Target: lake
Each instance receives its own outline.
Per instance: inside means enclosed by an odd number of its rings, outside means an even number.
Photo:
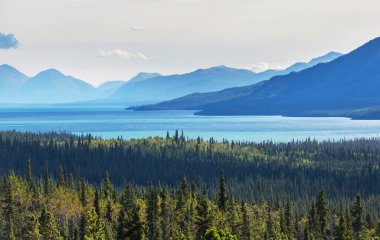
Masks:
[[[166,136],[166,131],[173,133],[176,129],[183,130],[186,136],[193,138],[200,136],[206,139],[212,137],[218,140],[226,139],[231,140],[262,141],[266,140],[283,141],[289,141],[296,139],[314,138],[320,140],[332,139],[336,140],[343,139],[350,139],[360,137],[377,137],[380,132],[380,121],[360,120],[352,120],[345,118],[312,118],[269,116],[194,116],[192,111],[163,111],[141,112],[126,111],[124,106],[107,107],[35,106],[33,107],[0,107],[0,130],[13,130],[38,132],[57,131],[66,131],[78,134],[83,133],[89,133],[107,139],[121,136],[126,139],[153,136]]]

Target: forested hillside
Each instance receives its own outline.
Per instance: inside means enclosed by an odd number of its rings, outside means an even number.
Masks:
[[[319,142],[311,140],[282,143],[266,142],[258,143],[187,139],[177,131],[173,136],[130,140],[117,139],[105,140],[95,138],[90,135],[77,136],[66,133],[23,133],[10,131],[0,133],[0,167],[3,177],[0,184],[2,235],[1,239],[295,239],[369,239],[380,234],[380,188],[379,184],[380,139],[360,139],[334,142],[330,141]],[[217,238],[218,233],[226,237]]]
[[[220,175],[217,194],[210,195],[205,185],[198,186],[184,177],[175,189],[159,185],[144,187],[127,185],[123,188],[114,186],[107,171],[100,185],[92,185],[80,177],[68,177],[60,167],[57,178],[53,178],[47,168],[41,178],[32,177],[32,167],[29,161],[27,166],[28,170],[25,179],[11,171],[7,177],[3,177],[0,185],[1,195],[0,219],[2,224],[0,234],[1,239],[55,239],[93,240],[122,239],[134,240],[145,239],[152,240],[163,239],[232,240],[269,239],[380,239],[380,224],[375,212],[367,210],[360,195],[348,200],[348,204],[333,208],[330,201],[323,190],[316,194],[310,203],[304,201],[305,211],[295,211],[295,202],[290,198],[283,199],[279,197],[273,201],[257,203],[245,201],[230,194],[226,187],[223,171]]]

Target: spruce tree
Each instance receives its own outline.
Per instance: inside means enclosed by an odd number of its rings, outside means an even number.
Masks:
[[[318,224],[320,235],[321,233],[323,237],[325,235],[327,226],[328,210],[326,195],[324,190],[321,190],[318,195],[317,201],[316,203],[316,207],[318,219]]]
[[[14,224],[16,213],[17,215],[17,210],[14,193],[14,185],[12,179],[13,173],[11,173],[11,177],[10,175],[5,181],[4,192],[3,203],[3,207],[4,221],[5,219],[4,226],[3,235],[8,239],[16,239],[15,236],[15,228]]]
[[[26,180],[28,184],[30,190],[34,188],[34,184],[32,172],[31,161],[32,160],[28,159],[27,166],[27,173]]]
[[[43,175],[44,179],[44,193],[47,197],[49,195],[52,189],[50,188],[52,188],[52,184],[50,174],[48,169],[48,165],[46,160],[45,162],[45,164],[44,177]]]
[[[58,180],[57,185],[61,187],[66,186],[66,183],[64,170],[61,164],[59,164],[58,169]]]
[[[218,206],[221,211],[225,211],[226,210],[227,198],[225,182],[224,177],[224,171],[222,170],[220,174],[219,185],[219,197]]]
[[[352,225],[354,232],[358,235],[363,228],[363,217],[364,213],[362,201],[361,197],[358,193],[355,198],[355,201],[352,210]]]
[[[339,220],[339,224],[336,228],[336,234],[335,239],[338,240],[347,240],[352,239],[347,228],[347,223],[345,218],[342,213]]]
[[[292,212],[291,203],[289,199],[288,199],[286,203],[284,217],[286,230],[285,232],[289,238],[291,238],[293,234],[292,232],[293,226],[293,221]]]
[[[241,204],[242,222],[240,238],[243,240],[251,240],[252,236],[251,235],[250,225],[250,221],[248,213],[245,202],[243,201],[242,200]]]
[[[210,208],[209,201],[207,195],[207,190],[204,190],[199,203],[196,208],[197,210],[197,215],[195,219],[195,223],[197,228],[196,239],[201,239],[204,235],[208,229],[212,227],[212,214]]]
[[[126,239],[131,240],[141,240],[145,239],[144,233],[145,229],[144,225],[145,226],[140,214],[140,207],[137,205],[133,207],[132,211],[131,220],[127,223]]]
[[[47,208],[48,207],[44,207],[41,213],[41,215],[39,219],[40,227],[40,233],[44,239],[64,240],[62,239],[64,238],[60,236],[60,232],[58,223],[56,221],[53,215]]]
[[[86,222],[84,234],[84,240],[105,240],[106,238],[106,234],[105,225],[101,217],[98,216],[96,211],[95,208],[93,208],[87,212],[86,218]]]
[[[104,181],[103,179],[104,191],[104,196],[106,199],[112,197],[113,188],[109,175],[108,171],[106,171],[105,174]]]
[[[160,239],[161,235],[160,230],[161,232],[161,228],[159,214],[159,201],[157,191],[153,188],[152,184],[149,188],[149,190],[147,202],[147,236],[148,240],[156,240]]]
[[[100,209],[100,196],[99,191],[97,188],[95,191],[95,194],[93,206],[96,213],[96,215],[100,217],[101,216]]]

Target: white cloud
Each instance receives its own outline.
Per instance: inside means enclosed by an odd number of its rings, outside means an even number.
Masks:
[[[0,32],[0,49],[7,49],[14,48],[18,48],[19,44],[18,40],[17,40],[13,34],[9,33],[10,34],[5,34]]]
[[[113,57],[127,59],[141,59],[146,60],[149,58],[143,54],[139,52],[135,53],[133,53],[123,50],[118,49],[114,49],[114,50],[107,51],[99,50],[98,53],[98,57],[104,58]]]
[[[141,31],[145,31],[149,28],[146,27],[138,26],[132,26],[128,29],[130,29],[130,31],[135,31],[140,32]]]
[[[256,64],[255,64],[251,67],[252,71],[257,72],[262,72],[270,69],[275,70],[281,70],[285,68],[281,66],[273,66],[266,62],[260,62]]]

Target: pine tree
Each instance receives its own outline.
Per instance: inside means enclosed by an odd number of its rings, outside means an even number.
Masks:
[[[52,186],[51,179],[48,168],[48,166],[47,162],[45,162],[44,179],[44,193],[47,197],[50,194]]]
[[[112,185],[109,175],[108,171],[106,171],[105,173],[104,182],[103,180],[104,188],[104,196],[106,199],[112,197],[113,186]]]
[[[104,240],[106,239],[106,235],[105,226],[103,221],[102,218],[97,215],[95,208],[92,208],[91,210],[87,212],[86,218],[86,222],[84,234],[84,240]]]
[[[87,203],[86,188],[86,184],[84,180],[83,179],[79,182],[80,186],[80,199],[83,207],[85,207],[86,206],[88,202]]]
[[[201,239],[204,235],[208,229],[212,227],[212,214],[210,209],[209,202],[207,195],[207,191],[205,189],[204,191],[201,198],[199,203],[197,206],[197,215],[195,219],[195,223],[197,228],[196,239]]]
[[[345,217],[342,215],[341,215],[339,220],[339,224],[336,228],[336,235],[335,239],[338,240],[347,240],[352,239],[349,234],[347,227],[347,223]]]
[[[108,200],[107,203],[107,208],[105,217],[108,223],[112,223],[113,219],[113,210],[112,205],[110,200]]]
[[[318,227],[318,225],[319,227],[317,211],[315,202],[313,200],[311,207],[311,208],[309,212],[307,225],[308,231],[309,236],[320,230],[319,229]]]
[[[28,184],[30,190],[34,188],[34,184],[32,172],[32,170],[31,163],[30,158],[27,163],[27,173],[26,180]]]
[[[65,175],[63,168],[61,164],[59,164],[58,169],[58,180],[57,185],[61,187],[66,186]]]
[[[96,214],[96,215],[100,217],[101,216],[100,209],[100,196],[99,191],[97,188],[95,191],[95,194],[93,206],[95,210]]]
[[[363,216],[364,212],[363,207],[361,196],[358,194],[357,196],[356,194],[354,205],[352,211],[352,225],[354,232],[358,235],[363,228]]]
[[[160,230],[161,230],[159,214],[159,202],[158,195],[156,191],[153,187],[154,186],[150,186],[148,195],[147,204],[147,238],[150,240],[156,240],[160,239],[161,235]]]
[[[169,240],[171,236],[171,230],[172,226],[170,225],[171,223],[169,208],[170,208],[167,196],[167,193],[164,191],[161,195],[161,210],[162,228],[162,239],[165,240]]]
[[[223,169],[220,174],[219,185],[219,197],[218,206],[221,211],[225,211],[226,210],[227,198],[226,189],[225,185],[224,174]]]
[[[79,227],[79,238],[80,240],[84,240],[85,232],[86,222],[86,218],[85,214],[82,213],[80,218]]]
[[[323,237],[324,236],[326,232],[327,224],[328,211],[326,195],[324,190],[321,190],[318,195],[317,201],[316,203],[316,207],[318,219],[318,224],[320,235],[321,233]]]
[[[117,222],[118,223],[116,232],[117,236],[117,239],[122,240],[127,239],[126,236],[126,230],[125,228],[127,224],[126,217],[125,213],[123,208],[122,208],[119,213],[118,217]]]
[[[231,229],[231,233],[234,235],[238,235],[241,223],[241,218],[240,220],[238,209],[236,209],[236,203],[234,198],[232,197],[230,197],[227,201],[227,221],[229,224]]]
[[[27,219],[26,225],[24,231],[23,236],[27,239],[39,240],[42,239],[42,234],[41,236],[40,230],[41,226],[38,220],[38,218],[36,218],[33,216],[29,216]]]
[[[41,215],[39,219],[40,225],[40,233],[44,239],[64,240],[62,239],[64,238],[60,236],[59,226],[51,212],[46,208],[48,207],[44,207],[41,213]]]
[[[140,240],[145,239],[144,234],[144,223],[141,217],[140,212],[140,208],[137,204],[135,207],[133,207],[131,218],[131,221],[129,221],[127,226],[128,226],[126,233],[126,239],[131,240]]]
[[[292,237],[293,233],[292,234],[293,225],[293,221],[291,205],[289,198],[286,203],[284,217],[286,230],[285,232],[289,238]]]
[[[245,202],[243,200],[241,203],[242,221],[241,231],[240,238],[243,240],[249,240],[252,238],[250,228],[250,221],[246,206]]]
[[[12,175],[5,180],[4,193],[5,193],[3,199],[3,211],[5,223],[4,226],[4,236],[11,240],[15,240],[15,230],[14,221],[17,210],[14,194],[14,185],[11,176],[13,176],[13,173],[10,174]]]

